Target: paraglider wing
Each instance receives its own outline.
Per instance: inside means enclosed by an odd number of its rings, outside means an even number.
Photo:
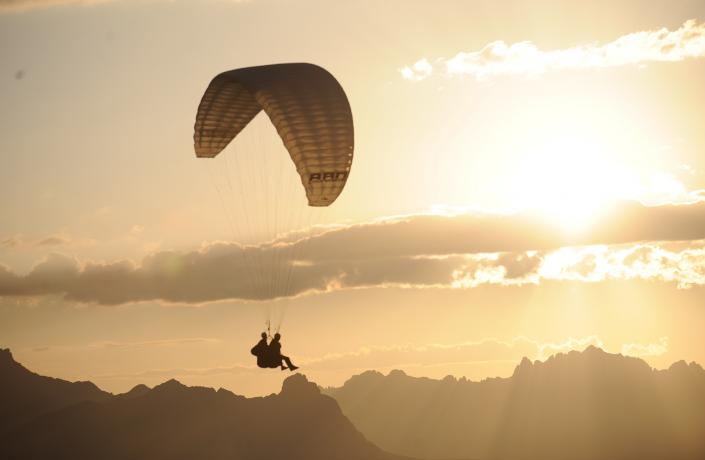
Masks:
[[[194,139],[196,155],[200,157],[212,158],[222,151],[230,142],[260,111],[261,107],[249,91],[239,83],[228,76],[231,72],[227,72],[214,77],[203,96],[198,109],[195,126]]]
[[[324,69],[313,64],[293,63],[244,68],[221,73],[212,80],[199,105],[195,127],[194,139],[196,155],[200,157],[213,157],[219,154],[262,109],[266,112],[276,129],[291,157],[301,178],[310,206],[327,206],[334,202],[344,187],[349,174],[353,156],[354,133],[351,109],[343,89],[334,77]]]

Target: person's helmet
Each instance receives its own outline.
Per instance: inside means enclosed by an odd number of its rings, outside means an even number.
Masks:
[[[279,333],[275,333],[274,338],[275,339],[277,340],[280,339],[281,335]]]
[[[267,338],[267,334],[266,332],[262,332],[261,335],[262,338],[265,339]]]

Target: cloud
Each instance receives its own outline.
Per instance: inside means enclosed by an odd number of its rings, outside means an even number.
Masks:
[[[62,236],[54,235],[55,236],[50,236],[42,239],[37,242],[33,245],[39,247],[54,246],[58,246],[68,244],[72,241],[67,238]]]
[[[432,75],[433,69],[433,65],[425,58],[423,58],[410,66],[405,67],[400,70],[403,78],[410,80],[422,80]]]
[[[67,245],[72,242],[71,238],[67,236],[58,234],[50,235],[33,240],[27,238],[23,235],[19,234],[0,240],[0,248],[9,249],[16,249],[37,248]]]
[[[398,369],[407,367],[434,366],[453,364],[464,364],[476,362],[509,361],[518,361],[524,356],[537,357],[538,343],[525,337],[518,337],[506,341],[493,338],[455,344],[400,345],[388,346],[366,347],[352,352],[342,353],[333,353],[315,358],[301,358],[301,364],[312,371],[328,371],[348,369]]]
[[[574,351],[582,351],[591,346],[599,347],[604,350],[609,349],[598,336],[590,336],[579,338],[569,337],[561,343],[545,342],[522,336],[509,339],[487,338],[479,340],[453,344],[400,345],[364,347],[354,351],[343,353],[332,353],[313,358],[301,358],[297,360],[311,372],[368,369],[397,369],[423,367],[446,367],[454,365],[476,364],[496,362],[508,362],[517,363],[524,357],[534,360],[545,360],[554,355]],[[631,356],[655,356],[664,354],[667,350],[667,337],[662,337],[657,344],[649,344],[631,343],[622,345],[621,350],[623,354]]]
[[[546,343],[520,336],[506,340],[491,338],[454,344],[397,345],[364,347],[353,351],[341,353],[330,353],[322,356],[296,359],[297,363],[312,373],[343,371],[403,369],[422,367],[440,367],[497,362],[517,363],[524,357],[543,360],[557,353],[563,353],[573,350],[581,351],[591,345],[596,345],[604,348],[599,338],[593,336],[584,338],[569,338],[561,343]],[[230,366],[221,366],[202,368],[152,369],[135,373],[102,375],[93,377],[116,379],[195,377],[232,374],[236,375],[260,372],[256,366],[236,363]],[[649,345],[628,344],[635,347]]]
[[[705,284],[705,242],[699,241],[684,249],[670,249],[662,245],[653,243],[614,248],[602,247],[575,248],[558,250],[546,256],[538,273],[541,278],[568,281],[598,282],[613,279],[628,280],[632,279],[653,280],[677,283],[677,287],[684,288]]]
[[[474,213],[447,215],[421,215],[403,216],[360,224],[317,229],[309,239],[286,236],[279,240],[257,246],[241,246],[235,243],[216,242],[192,252],[164,251],[152,253],[138,263],[126,260],[101,263],[85,262],[60,254],[52,254],[23,276],[0,265],[0,296],[26,296],[59,295],[70,301],[117,304],[152,300],[192,304],[229,299],[262,300],[343,289],[390,286],[417,287],[471,288],[485,284],[511,285],[536,284],[544,280],[595,282],[610,279],[650,279],[676,283],[681,288],[705,284],[705,246],[701,240],[705,238],[705,203],[653,207],[627,202],[619,205],[590,231],[582,234],[566,234],[549,221],[525,214],[503,215]]]
[[[153,347],[170,347],[183,345],[204,344],[215,344],[220,343],[220,339],[201,337],[188,337],[186,338],[177,338],[161,339],[142,341],[101,341],[79,346],[44,346],[32,348],[31,351],[35,352],[58,351],[65,352],[70,351],[74,352],[79,351],[107,349],[143,349]]]
[[[656,356],[660,356],[664,354],[668,351],[668,337],[660,337],[658,343],[641,344],[637,343],[631,343],[622,345],[621,353],[625,355],[637,357]]]
[[[570,48],[544,51],[531,42],[527,41],[508,44],[503,41],[493,41],[477,51],[461,52],[449,59],[437,59],[435,67],[431,65],[427,58],[422,59],[412,65],[399,69],[403,78],[414,81],[422,80],[439,71],[446,76],[464,75],[473,77],[480,81],[499,75],[520,75],[533,76],[556,70],[616,67],[628,65],[641,65],[653,62],[676,62],[705,56],[705,23],[699,23],[695,20],[688,20],[678,29],[671,31],[666,28],[658,30],[636,32],[622,36],[611,42],[601,45],[593,43],[581,45]]]
[[[21,236],[12,236],[14,237],[9,237],[2,240],[0,240],[0,248],[15,248],[23,244],[23,240]]]
[[[489,338],[452,344],[435,343],[416,345],[411,344],[363,347],[349,352],[331,353],[314,357],[296,357],[295,362],[306,370],[307,375],[322,385],[339,385],[353,374],[366,370],[375,370],[383,372],[400,369],[411,374],[440,378],[450,374],[467,378],[484,378],[497,375],[509,376],[524,356],[531,360],[545,360],[558,353],[566,353],[573,350],[581,351],[591,345],[606,349],[599,337],[569,338],[557,343],[541,341],[526,337],[520,336],[508,339]],[[212,377],[219,377],[217,382],[227,381],[230,377],[249,379],[254,375],[262,376],[262,371],[253,364],[234,363],[229,365],[208,367],[184,368],[159,368],[136,370],[131,372],[87,375],[81,378],[99,382],[121,382],[122,387],[139,383],[156,384],[172,377],[197,385],[214,385]],[[623,353],[635,356],[647,356],[638,350],[647,350],[657,344],[630,343],[622,345]],[[252,390],[254,394],[262,394],[264,390],[260,382]],[[247,384],[243,381],[237,381],[237,386],[241,388]],[[279,380],[271,382],[275,387],[280,384]]]
[[[263,372],[256,365],[244,365],[236,364],[231,366],[212,367],[204,368],[174,368],[152,369],[131,373],[109,374],[99,374],[90,376],[91,379],[104,380],[136,380],[140,382],[145,380],[152,381],[157,381],[174,378],[180,379],[194,377],[200,377],[226,375],[257,374]]]
[[[105,348],[136,348],[159,347],[167,347],[180,345],[201,344],[215,344],[220,342],[220,339],[199,337],[189,337],[187,338],[181,338],[163,339],[144,341],[105,341],[95,342],[88,345],[85,347],[90,349]]]
[[[542,343],[537,345],[536,359],[543,360],[558,353],[566,353],[573,350],[578,351],[584,350],[590,346],[594,346],[605,350],[605,344],[596,336],[589,336],[582,338],[577,338],[569,337],[566,341],[559,343]]]
[[[0,295],[16,295],[12,293],[17,293],[17,295],[21,295],[18,293],[18,285],[22,283],[22,278],[14,273],[7,267],[3,265],[0,265]]]

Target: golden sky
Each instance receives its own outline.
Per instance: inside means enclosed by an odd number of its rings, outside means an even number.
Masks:
[[[250,351],[269,312],[282,324],[283,348],[313,381],[334,386],[360,370],[401,368],[414,375],[484,377],[509,374],[523,355],[535,359],[593,344],[665,366],[681,358],[705,363],[703,340],[705,263],[705,5],[702,1],[340,1],[0,1],[0,153],[0,343],[34,371],[70,379],[90,379],[109,391],[125,391],[137,383],[155,384],[174,376],[185,383],[224,387],[247,395],[277,391],[283,375],[256,369]],[[342,83],[352,106],[356,132],[355,158],[347,187],[331,208],[310,210],[274,129],[262,114],[215,160],[195,159],[192,136],[196,107],[210,79],[223,70],[278,62],[313,62],[326,68]]]

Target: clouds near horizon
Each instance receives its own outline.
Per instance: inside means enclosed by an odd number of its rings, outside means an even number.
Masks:
[[[528,337],[520,336],[507,340],[492,338],[455,344],[404,345],[380,347],[366,347],[353,352],[332,354],[304,361],[306,367],[313,370],[352,369],[391,369],[409,367],[427,367],[499,361],[517,363],[523,358],[544,361],[557,354],[580,351],[592,346],[608,351],[610,350],[597,335],[582,337],[569,337],[561,342],[542,342]],[[668,350],[668,337],[660,337],[658,343],[624,343],[618,351],[627,356],[639,357],[664,355]]]
[[[500,364],[495,369],[504,369],[506,376],[510,375],[512,369],[524,358],[534,361],[544,361],[558,354],[564,354],[573,351],[582,351],[591,346],[611,351],[599,337],[594,336],[570,337],[561,342],[543,342],[529,337],[519,336],[509,339],[488,338],[452,344],[432,343],[417,345],[370,346],[347,352],[326,354],[314,357],[301,357],[296,363],[305,367],[310,374],[323,379],[320,384],[330,384],[322,375],[336,375],[342,373],[347,378],[356,372],[371,370],[381,371],[404,370],[413,374],[421,369],[437,378],[443,377],[450,368],[466,369],[470,366],[485,366],[491,364]],[[93,375],[87,377],[100,380],[133,380],[146,381],[153,384],[168,378],[188,379],[224,375],[255,374],[262,371],[252,364],[233,363],[229,365],[193,368],[158,368],[142,370],[132,373]],[[661,356],[668,351],[668,337],[661,337],[657,343],[624,343],[617,351],[626,356],[639,357]],[[163,346],[162,341],[146,344],[153,346]],[[464,376],[456,373],[456,377]]]

